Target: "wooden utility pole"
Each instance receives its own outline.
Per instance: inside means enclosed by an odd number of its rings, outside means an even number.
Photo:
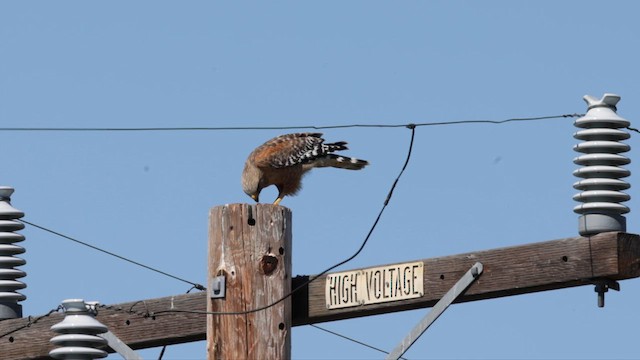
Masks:
[[[211,209],[209,235],[209,296],[226,292],[223,298],[207,299],[207,311],[219,313],[234,313],[225,315],[207,315],[207,351],[209,360],[220,359],[289,359],[291,355],[291,298],[282,299],[291,292],[292,251],[291,211],[285,207],[263,204],[229,204]],[[252,311],[267,307],[259,311]]]

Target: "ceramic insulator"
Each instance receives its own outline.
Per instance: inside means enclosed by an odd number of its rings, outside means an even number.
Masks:
[[[82,360],[103,358],[107,356],[107,352],[101,349],[107,345],[107,340],[97,335],[108,331],[107,327],[94,318],[96,311],[95,307],[96,303],[86,303],[81,299],[69,299],[63,301],[62,305],[65,311],[66,316],[61,322],[52,326],[51,330],[62,335],[57,335],[50,340],[54,345],[62,346],[49,352],[49,356],[55,359],[67,359]]]
[[[5,186],[0,186],[0,320],[14,318],[22,318],[22,307],[19,302],[25,300],[26,296],[17,291],[26,288],[26,284],[17,280],[26,276],[25,272],[15,268],[26,264],[25,260],[16,256],[25,252],[24,248],[15,244],[24,240],[24,236],[16,232],[24,228],[24,224],[15,220],[24,216],[23,212],[12,207],[10,203],[10,198],[15,189]]]
[[[616,105],[620,99],[619,95],[611,94],[605,94],[600,100],[588,95],[583,98],[588,103],[588,111],[584,116],[576,120],[574,125],[581,129],[574,134],[574,138],[584,141],[574,146],[574,150],[583,154],[574,159],[574,163],[583,166],[572,172],[575,176],[583,179],[573,184],[574,188],[581,191],[572,198],[582,203],[574,208],[574,212],[580,214],[579,223],[579,233],[584,236],[588,236],[607,231],[626,231],[626,218],[621,215],[630,212],[629,208],[621,203],[629,200],[631,196],[621,191],[629,188],[630,184],[620,179],[630,176],[630,171],[622,167],[630,163],[630,159],[620,154],[630,151],[630,146],[622,142],[630,137],[630,133],[619,129],[628,127],[630,123],[616,113]]]

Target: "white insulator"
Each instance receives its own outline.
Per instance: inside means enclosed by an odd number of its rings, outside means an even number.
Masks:
[[[626,169],[617,166],[599,165],[593,166],[586,166],[578,169],[573,172],[574,176],[588,179],[593,178],[612,178],[616,179],[630,176],[630,171]],[[575,160],[574,163],[578,163]]]
[[[579,234],[586,236],[608,231],[626,231],[626,218],[621,215],[627,213],[631,210],[621,203],[629,200],[630,196],[620,190],[627,190],[631,186],[621,178],[629,177],[631,172],[621,166],[629,164],[632,160],[620,154],[630,151],[630,146],[620,141],[630,138],[630,134],[620,129],[628,127],[631,123],[618,115],[616,105],[620,99],[619,95],[605,94],[600,100],[590,96],[583,97],[588,105],[588,111],[584,116],[576,120],[574,125],[581,129],[574,134],[574,138],[584,141],[574,146],[574,150],[583,154],[574,159],[574,163],[583,167],[574,170],[573,175],[583,179],[573,184],[574,189],[583,190],[572,198],[582,203],[572,210],[581,215],[579,219]]]
[[[0,320],[14,318],[18,318],[22,317],[22,307],[18,302],[25,300],[26,296],[17,291],[26,288],[26,284],[17,280],[26,276],[25,272],[15,268],[26,264],[25,260],[16,256],[25,252],[24,248],[14,244],[25,240],[24,236],[16,232],[24,228],[24,224],[15,220],[24,216],[23,212],[12,207],[10,203],[10,198],[15,189],[5,186],[0,186]]]
[[[107,352],[101,349],[107,345],[107,340],[97,335],[108,331],[107,327],[95,319],[96,310],[95,303],[86,303],[81,299],[69,299],[63,301],[62,305],[65,310],[66,317],[62,321],[52,326],[51,330],[62,335],[54,336],[50,341],[55,345],[62,346],[49,352],[49,356],[55,359],[65,359],[82,360],[103,358],[107,356]]]
[[[574,138],[587,141],[594,140],[605,140],[616,141],[625,140],[630,138],[630,133],[617,129],[590,128],[578,131],[574,134]]]

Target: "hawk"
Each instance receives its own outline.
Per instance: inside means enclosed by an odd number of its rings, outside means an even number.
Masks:
[[[258,203],[261,189],[274,184],[278,190],[278,196],[273,204],[278,205],[283,198],[288,195],[294,195],[300,190],[302,177],[311,169],[317,167],[332,167],[358,171],[368,165],[367,161],[349,157],[340,156],[332,153],[347,149],[347,143],[343,141],[332,143],[325,143],[321,133],[294,133],[278,136],[268,141],[256,148],[247,158],[241,179],[243,191]]]

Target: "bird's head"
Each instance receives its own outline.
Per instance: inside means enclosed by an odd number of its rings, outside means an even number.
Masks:
[[[242,175],[241,181],[243,190],[244,192],[257,202],[259,202],[259,195],[261,191],[264,186],[261,182],[262,177],[262,173],[258,167],[252,165],[247,162],[245,165]]]

